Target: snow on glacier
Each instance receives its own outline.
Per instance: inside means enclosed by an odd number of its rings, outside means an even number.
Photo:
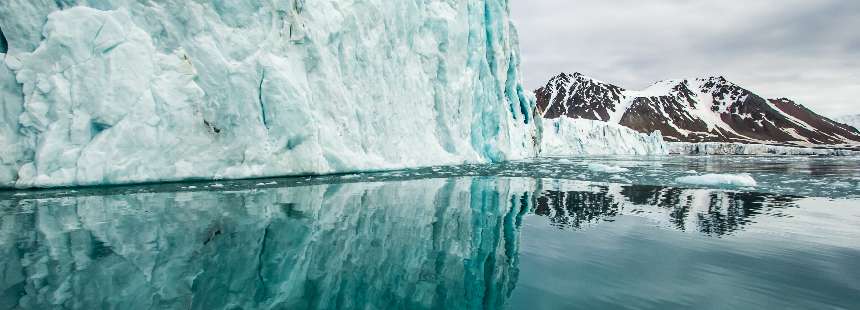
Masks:
[[[532,117],[533,105],[520,83],[517,33],[509,20],[507,0],[424,2],[383,1],[287,0],[259,1],[98,1],[30,2],[16,0],[0,2],[0,26],[9,45],[0,69],[3,126],[0,130],[0,186],[41,187],[316,174],[518,159],[535,155],[540,129]]]
[[[649,134],[643,134],[621,125],[585,119],[573,119],[565,117],[543,120],[543,125],[541,147],[541,156],[606,155],[664,155],[668,153],[668,145],[663,139],[659,131]]]

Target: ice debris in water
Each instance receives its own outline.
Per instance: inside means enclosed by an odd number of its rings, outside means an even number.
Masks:
[[[750,174],[706,174],[704,175],[680,177],[676,179],[676,182],[681,183],[697,185],[714,186],[724,186],[747,187],[753,187],[757,186],[757,183]]]
[[[616,166],[605,165],[603,164],[592,163],[587,166],[589,170],[594,171],[592,172],[613,173],[620,173],[627,172],[630,170],[629,169]]]

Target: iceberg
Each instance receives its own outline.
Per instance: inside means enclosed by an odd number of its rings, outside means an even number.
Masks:
[[[540,127],[533,114],[534,102],[522,88],[517,33],[510,20],[507,0],[435,1],[410,2],[375,0],[357,2],[329,0],[229,1],[78,1],[3,1],[0,5],[0,27],[4,39],[0,78],[3,123],[0,132],[0,187],[49,187],[339,173],[519,159],[536,155]]]
[[[629,169],[617,166],[613,166],[601,164],[593,163],[595,164],[589,164],[587,167],[590,171],[597,172],[612,174],[617,173],[629,172],[630,170]]]
[[[659,131],[649,134],[640,133],[621,125],[585,119],[575,119],[563,117],[556,119],[544,119],[540,152],[540,156],[555,157],[586,155],[664,155],[668,154],[668,145],[663,139]]]
[[[680,183],[697,185],[716,186],[750,187],[754,187],[757,186],[757,182],[748,174],[706,174],[702,175],[690,176],[676,178],[676,182]]]

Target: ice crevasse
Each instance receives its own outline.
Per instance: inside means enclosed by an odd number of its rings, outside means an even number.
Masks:
[[[0,2],[0,30],[3,40],[0,69],[0,187],[44,187],[317,174],[507,160],[534,156],[540,128],[533,118],[533,103],[523,91],[519,70],[518,39],[510,20],[508,0],[420,1],[271,0],[153,1],[117,0],[46,1],[12,0]]]

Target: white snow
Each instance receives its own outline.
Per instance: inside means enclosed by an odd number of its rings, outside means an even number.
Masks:
[[[508,16],[507,1],[363,1],[358,5],[337,0],[233,1],[89,1],[99,9],[82,6],[60,9],[56,1],[0,1],[0,24],[9,43],[9,54],[0,55],[0,187],[42,187],[338,173],[519,159],[536,155],[537,127],[531,111],[534,105],[520,84],[518,40]]]
[[[681,183],[697,185],[714,186],[724,186],[747,187],[753,187],[757,186],[757,182],[748,174],[705,174],[703,175],[680,177],[676,179],[676,182]]]
[[[626,90],[622,91],[622,97],[615,111],[609,111],[610,113],[609,123],[620,124],[621,121],[624,115],[637,98],[645,98],[665,96],[669,95],[673,87],[681,81],[675,80],[668,80],[655,83],[643,90]]]
[[[629,128],[620,125],[597,121],[582,119],[572,119],[564,117],[556,119],[543,119],[543,130],[540,156],[555,157],[586,155],[664,155],[668,153],[668,146],[658,131],[648,135],[639,133]]]

